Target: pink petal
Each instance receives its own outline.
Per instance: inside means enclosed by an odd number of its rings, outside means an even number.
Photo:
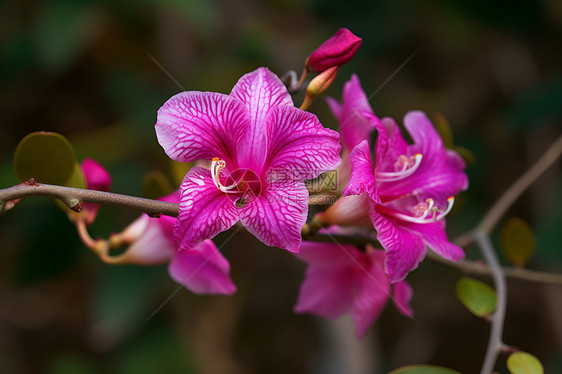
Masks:
[[[216,187],[211,177],[210,170],[198,167],[194,167],[188,172],[181,185],[181,194],[179,206],[179,215],[174,228],[174,237],[179,243],[180,249],[191,249],[197,246],[205,239],[209,239],[233,226],[238,220],[238,213],[234,203],[228,196]]]
[[[367,252],[371,259],[370,266],[361,268],[356,270],[361,277],[361,282],[351,310],[351,314],[356,326],[356,338],[361,339],[370,326],[380,314],[386,303],[390,295],[390,286],[383,267],[384,257],[384,252],[372,250]]]
[[[281,248],[297,253],[301,242],[301,231],[306,220],[308,208],[308,192],[303,181],[289,181],[268,186],[260,196],[239,210],[241,222],[247,230],[267,245]]]
[[[343,109],[342,113],[338,117],[340,124],[340,130],[342,145],[350,151],[357,145],[364,140],[370,140],[370,135],[374,128],[373,123],[362,114],[364,112],[373,113],[367,97],[361,86],[359,79],[356,74],[353,74],[350,80],[344,84],[342,101]],[[332,113],[334,111],[331,104]]]
[[[81,168],[85,178],[87,187],[88,189],[102,191],[109,191],[111,187],[112,182],[111,177],[107,170],[100,164],[91,158],[85,158],[81,165]]]
[[[228,165],[232,163],[236,154],[237,145],[250,126],[247,112],[243,104],[229,96],[217,93],[189,91],[180,93],[172,97],[159,109],[157,121],[155,128],[159,143],[164,149],[169,157],[179,162],[189,162],[201,159],[211,159],[217,157],[225,160]]]
[[[128,226],[121,234],[122,237],[128,237],[134,241],[127,249],[123,256],[123,263],[142,265],[153,265],[166,263],[170,261],[176,252],[177,248],[169,233],[166,233],[160,224],[158,218],[151,218],[144,214]]]
[[[374,226],[377,232],[377,239],[386,250],[385,271],[389,276],[391,283],[395,283],[404,279],[410,271],[414,270],[425,256],[426,251],[425,246],[419,235],[411,232],[400,227],[392,220],[377,212],[376,208],[371,210],[371,218]]]
[[[350,268],[330,269],[325,269],[311,265],[307,270],[305,278],[301,286],[297,302],[294,308],[295,313],[311,313],[325,318],[334,319],[344,314],[351,308],[357,281],[355,274]]]
[[[293,107],[278,107],[271,109],[266,121],[267,127],[267,139],[268,149],[267,164],[270,168],[269,172],[281,171],[288,173],[289,177],[295,180],[313,179],[317,177],[323,172],[334,170],[341,162],[339,155],[341,147],[339,143],[339,136],[337,132],[323,127],[315,115]]]
[[[229,275],[230,271],[230,264],[218,250],[214,243],[210,240],[205,240],[197,248],[190,250],[180,250],[173,258],[168,268],[170,276],[177,282],[183,285],[191,291],[198,294],[224,294],[229,295],[235,292],[236,288]]]
[[[349,183],[342,193],[344,196],[357,195],[366,192],[373,199],[378,200],[375,181],[374,171],[368,141],[365,140],[355,147],[352,152],[350,158],[352,166],[352,170]]]
[[[300,260],[317,267],[328,269],[332,269],[355,266],[355,261],[351,258],[355,258],[358,262],[362,254],[358,249],[351,245],[338,244],[334,243],[326,243],[303,241],[300,247],[297,257]]]
[[[335,100],[336,99],[330,97],[326,97],[326,102],[328,105],[334,116],[340,122],[343,114],[344,108],[343,104],[341,104]],[[343,143],[343,138],[342,141]]]
[[[90,158],[86,158],[81,165],[82,172],[86,182],[86,186],[88,189],[102,191],[109,191],[112,183],[111,176],[105,168],[94,160]],[[87,224],[93,223],[101,204],[93,203],[83,203],[82,205],[83,213],[86,214],[86,220]]]
[[[410,306],[410,302],[413,296],[413,290],[411,286],[405,281],[401,281],[393,284],[393,300],[396,307],[400,313],[408,317],[413,318],[414,312]]]
[[[406,222],[400,224],[406,229],[416,233],[420,236],[425,244],[431,249],[442,257],[455,262],[465,257],[464,251],[458,246],[450,242],[445,231],[444,222],[440,221],[440,222],[421,224],[417,224]]]
[[[238,160],[241,167],[249,167],[259,174],[261,170],[256,170],[263,165],[267,151],[267,144],[265,126],[266,117],[270,109],[279,106],[293,106],[292,99],[284,85],[277,76],[266,68],[262,67],[241,77],[230,93],[230,97],[236,99],[244,105],[249,116],[250,122],[244,137],[239,144],[238,155]]]
[[[377,170],[394,171],[394,164],[400,155],[408,155],[408,148],[409,146],[401,134],[400,130],[393,118],[386,117],[379,121],[375,116],[373,119],[378,131],[377,142],[375,149],[376,157],[376,164]]]

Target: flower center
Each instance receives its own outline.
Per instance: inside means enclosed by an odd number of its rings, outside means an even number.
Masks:
[[[397,181],[405,178],[413,174],[417,170],[421,163],[423,157],[421,153],[417,153],[409,158],[404,155],[400,155],[394,164],[394,172],[383,172],[375,171],[375,177],[378,182],[388,182]]]
[[[228,194],[239,194],[232,197],[235,199],[247,201],[260,195],[262,188],[261,178],[252,170],[243,168],[236,169],[230,172],[226,169],[226,162],[217,158],[213,158],[211,165],[211,173],[212,179],[216,187],[221,191]]]
[[[404,211],[396,209],[389,204],[385,205],[386,204],[377,205],[376,209],[383,213],[394,217],[404,221],[421,224],[437,222],[446,216],[451,210],[454,204],[455,198],[450,196],[447,200],[447,208],[442,209],[436,205],[434,200],[430,198],[406,209]]]

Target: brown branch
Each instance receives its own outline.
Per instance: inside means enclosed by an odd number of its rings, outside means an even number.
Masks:
[[[25,183],[8,188],[0,190],[0,202],[7,203],[14,200],[30,197],[46,197],[58,199],[70,208],[76,211],[81,211],[81,203],[86,202],[97,203],[129,208],[144,212],[151,216],[167,215],[177,217],[179,213],[179,209],[178,204],[169,203],[155,200],[107,192],[52,185],[35,183],[33,180]]]

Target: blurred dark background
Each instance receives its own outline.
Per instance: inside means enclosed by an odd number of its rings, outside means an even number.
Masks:
[[[300,72],[307,54],[343,26],[364,39],[356,58],[341,70],[328,95],[341,99],[341,86],[356,71],[367,94],[376,92],[371,102],[376,114],[401,119],[408,110],[421,109],[433,116],[441,112],[452,125],[456,144],[472,151],[475,161],[468,167],[471,189],[460,197],[447,225],[452,238],[471,228],[504,190],[532,164],[562,131],[562,2],[557,0],[521,1],[418,1],[222,0],[105,0],[0,1],[0,188],[17,184],[12,165],[16,144],[29,132],[43,130],[60,132],[72,141],[79,160],[91,156],[108,168],[114,179],[113,191],[140,196],[144,174],[157,169],[174,178],[170,163],[155,139],[156,110],[172,95],[185,89],[228,93],[240,76],[262,65],[281,75],[290,68]],[[434,363],[470,373],[480,370],[490,325],[467,312],[454,296],[454,285],[461,273],[427,261],[408,277],[416,292],[412,303],[417,318],[408,321],[389,304],[361,345],[351,338],[354,329],[347,318],[334,323],[292,312],[305,267],[282,250],[264,247],[248,233],[239,235],[222,249],[232,263],[232,276],[239,289],[233,297],[193,295],[183,289],[166,301],[177,288],[163,267],[113,267],[103,264],[81,244],[64,213],[46,198],[27,200],[0,218],[0,372],[5,373],[87,374],[94,373],[380,373],[408,363]],[[548,372],[562,372],[562,288],[510,280],[505,342],[540,356]],[[559,161],[510,209],[509,215],[527,219],[537,235],[537,252],[529,268],[562,272],[562,169]],[[106,236],[125,227],[137,214],[128,210],[103,207],[91,230],[94,236]],[[320,98],[311,107],[325,126],[338,126]],[[413,58],[379,91],[380,86],[414,53]],[[500,357],[498,368],[505,373],[505,357]],[[473,248],[468,257],[479,257]]]

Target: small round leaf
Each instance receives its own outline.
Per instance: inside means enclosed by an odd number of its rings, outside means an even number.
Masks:
[[[535,250],[535,237],[532,228],[522,218],[513,217],[504,224],[501,231],[501,248],[505,258],[515,266],[524,266],[532,257]]]
[[[393,370],[387,374],[461,374],[458,371],[438,366],[428,365],[409,365]]]
[[[473,278],[463,277],[456,283],[456,292],[457,296],[461,302],[470,312],[479,317],[484,317],[491,314],[496,309],[497,301],[497,296],[494,290],[486,284]]]
[[[65,184],[71,177],[75,169],[77,163],[74,151],[69,141],[63,136],[57,133],[49,132],[35,132],[28,135],[21,140],[16,149],[14,156],[14,170],[17,177],[22,183],[32,178],[39,182],[51,184]]]
[[[538,358],[531,354],[524,352],[517,352],[510,355],[507,360],[507,365],[508,369],[511,374],[544,374],[544,369],[541,363]]]

